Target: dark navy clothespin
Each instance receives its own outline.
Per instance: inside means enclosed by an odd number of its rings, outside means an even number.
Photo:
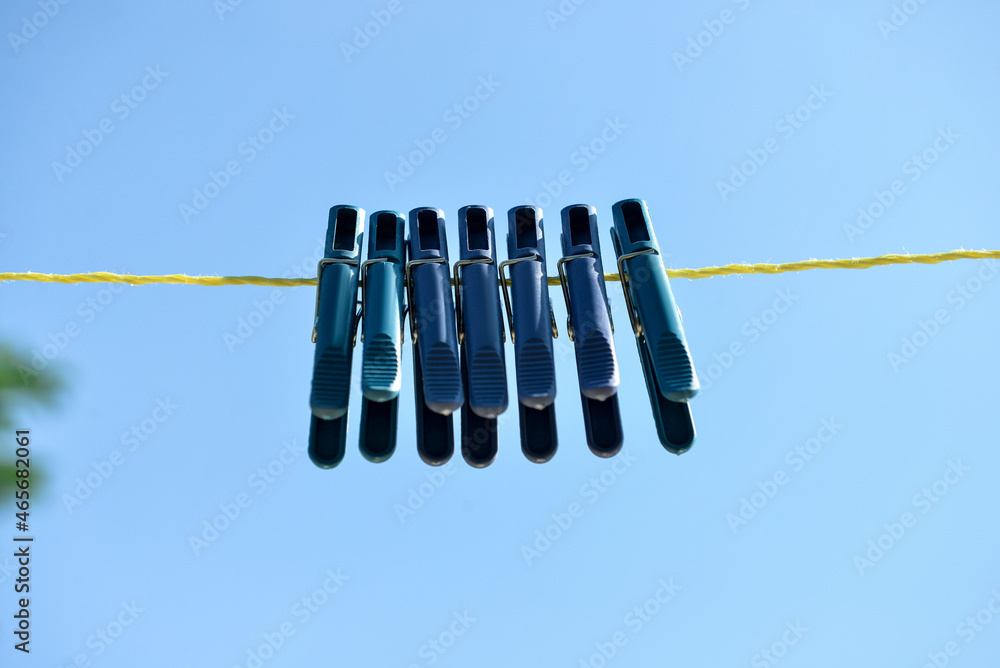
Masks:
[[[645,202],[638,199],[627,199],[613,205],[614,226],[611,231],[627,309],[634,331],[659,438],[666,449],[676,454],[682,454],[690,448],[695,438],[695,429],[688,401],[695,396],[700,388],[682,325],[680,313],[676,305]]]
[[[454,285],[458,335],[461,348],[461,362],[465,388],[465,402],[461,411],[461,443],[463,456],[470,465],[481,468],[493,463],[497,453],[497,417],[507,409],[508,398],[504,346],[505,338],[499,295],[493,209],[483,206],[466,206],[459,210],[460,259],[454,265]]]
[[[563,208],[561,240],[563,256],[558,262],[557,268],[567,308],[567,333],[574,344],[588,445],[593,453],[603,457],[611,457],[619,451],[623,441],[623,432],[617,394],[620,382],[613,333],[613,323],[606,291],[595,207],[579,204]]]
[[[405,262],[405,220],[400,213],[393,211],[381,211],[370,214],[367,259],[360,267],[360,283],[362,302],[361,338],[363,343],[362,356],[361,386],[363,397],[359,445],[364,458],[374,462],[382,462],[390,458],[395,449],[397,429],[398,397],[401,385],[401,350],[403,331],[403,277]]]
[[[310,403],[312,415],[308,452],[314,463],[323,468],[333,468],[342,461],[345,451],[353,351],[358,325],[357,300],[364,211],[358,207],[342,205],[330,209],[324,256],[318,265],[316,314],[313,335],[316,346]]]
[[[464,400],[453,300],[450,283],[447,243],[443,211],[427,207],[410,210],[409,217],[408,260],[405,268],[413,355],[418,453],[425,462],[432,465],[441,465],[447,462],[454,452],[452,413],[462,407]]]
[[[558,333],[548,294],[542,209],[531,206],[519,206],[508,211],[508,260],[500,264],[500,275],[511,338],[514,342],[522,451],[529,460],[540,463],[550,460],[556,452],[558,443],[555,415],[556,382],[553,349],[553,340]],[[510,286],[509,291],[504,274],[506,266],[510,266]]]

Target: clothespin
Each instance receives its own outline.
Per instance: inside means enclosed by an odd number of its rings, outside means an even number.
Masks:
[[[613,336],[613,323],[606,291],[595,207],[579,204],[563,208],[561,241],[563,257],[558,261],[557,268],[567,308],[567,334],[574,343],[587,440],[592,453],[609,458],[619,451],[623,441],[623,432],[617,393],[620,382]]]
[[[426,207],[411,210],[409,216],[408,260],[405,267],[413,355],[418,453],[425,462],[432,465],[441,465],[447,462],[454,452],[452,413],[463,406],[464,395],[448,262],[448,253],[443,211]]]
[[[358,207],[342,205],[330,209],[324,256],[318,265],[316,311],[313,340],[316,345],[310,402],[312,416],[308,452],[314,463],[323,468],[333,468],[343,460],[345,449],[353,351],[359,315],[356,311],[364,211]]]
[[[627,309],[634,331],[659,438],[666,449],[676,454],[682,454],[690,448],[695,438],[695,429],[688,401],[696,395],[700,387],[685,337],[680,313],[676,305],[645,202],[639,199],[627,199],[613,205],[614,226],[611,231]]]
[[[367,258],[360,268],[360,285],[362,301],[361,339],[363,343],[362,356],[361,387],[363,396],[359,446],[364,457],[373,462],[383,462],[390,458],[395,449],[397,432],[398,398],[401,385],[401,351],[403,332],[403,277],[405,262],[405,219],[400,213],[393,211],[378,211],[370,215]]]
[[[558,333],[548,294],[542,209],[532,206],[520,206],[508,210],[508,260],[500,264],[500,276],[511,339],[514,344],[522,451],[529,460],[540,463],[550,460],[556,452],[558,443],[555,414],[556,385],[553,342]],[[509,291],[504,271],[510,265],[510,286]]]
[[[470,465],[481,468],[493,463],[497,453],[497,417],[507,409],[508,399],[504,346],[505,338],[499,295],[493,209],[482,206],[466,206],[459,210],[460,259],[454,265],[454,284],[458,337],[461,348],[461,364],[465,390],[465,401],[461,411],[461,443],[463,456]]]

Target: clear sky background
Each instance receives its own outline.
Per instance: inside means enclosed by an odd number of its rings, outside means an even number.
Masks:
[[[585,445],[571,343],[557,340],[560,451],[548,465],[533,465],[520,454],[516,409],[503,424],[496,464],[476,471],[457,457],[444,469],[430,469],[415,454],[410,347],[406,347],[397,454],[381,466],[364,461],[355,447],[360,405],[356,369],[348,454],[340,468],[320,471],[306,457],[314,289],[296,288],[2,284],[0,336],[30,355],[47,349],[69,383],[57,409],[20,412],[47,483],[33,510],[33,635],[30,658],[12,650],[12,559],[0,557],[2,665],[230,666],[922,666],[934,658],[962,668],[994,667],[1000,646],[1000,540],[997,524],[1000,275],[989,263],[964,261],[942,265],[672,281],[704,390],[692,404],[700,436],[691,452],[676,458],[658,444],[619,285],[612,284],[628,458],[598,460]],[[487,4],[410,0],[343,3],[245,1],[223,12],[209,0],[150,5],[115,1],[51,3],[49,19],[35,0],[12,0],[0,8],[2,100],[0,263],[4,271],[313,276],[330,205],[351,202],[368,210],[439,206],[453,225],[463,204],[492,205],[503,229],[507,208],[530,201],[545,206],[550,274],[555,273],[559,208],[579,201],[596,205],[609,257],[612,203],[629,196],[646,199],[669,267],[998,248],[998,6],[986,1],[940,2],[872,2],[566,2],[526,0]],[[410,174],[399,162],[440,129],[434,151]],[[78,488],[110,459],[120,462],[95,490]],[[79,160],[66,153],[98,131],[101,141]],[[5,500],[0,539],[14,533],[13,505]],[[257,149],[245,141],[271,124],[279,130]],[[583,511],[566,530],[555,523],[575,502]],[[611,123],[602,152],[582,153]],[[241,320],[260,324],[234,345]],[[880,213],[855,231],[860,208]],[[552,290],[557,320],[566,321],[560,292]],[[146,423],[143,442],[122,435]]]

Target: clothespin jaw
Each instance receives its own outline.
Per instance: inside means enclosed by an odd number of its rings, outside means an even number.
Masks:
[[[363,343],[362,356],[361,387],[363,396],[359,447],[364,457],[374,463],[388,460],[395,450],[398,412],[398,397],[401,385],[401,350],[403,334],[403,316],[404,272],[406,248],[405,237],[405,217],[396,211],[378,211],[370,215],[367,258],[360,268],[360,284],[362,303],[361,339]]]
[[[451,289],[446,232],[443,211],[425,206],[409,212],[408,260],[405,269],[408,298],[414,370],[418,452],[425,462],[432,465],[441,465],[447,462],[454,452],[452,414],[465,403],[455,318],[455,310]]]
[[[604,272],[601,254],[596,209],[590,205],[578,204],[563,208],[561,214],[562,225],[561,240],[563,257],[558,261],[557,268],[567,308],[567,332],[574,343],[585,426],[589,448],[599,456],[610,457],[619,451],[623,441],[623,432],[617,394],[620,383],[613,333],[613,323],[604,280]]]
[[[354,206],[340,205],[330,209],[324,256],[317,269],[317,300],[313,339],[316,345],[310,402],[312,414],[308,454],[319,467],[328,468],[337,466],[344,457],[353,350],[358,324],[357,302],[364,210]]]
[[[558,443],[555,418],[556,379],[552,340],[558,333],[548,294],[545,255],[545,244],[542,209],[532,206],[520,206],[508,210],[508,260],[500,264],[500,276],[511,339],[514,344],[522,450],[529,460],[540,463],[550,460],[555,454]],[[510,286],[509,291],[504,271],[510,266]]]
[[[700,388],[685,336],[679,311],[676,305],[645,202],[639,199],[627,199],[612,205],[614,225],[611,229],[626,306],[635,335],[659,438],[666,449],[679,455],[690,449],[695,437],[695,429],[688,401],[695,396]]]
[[[465,402],[461,411],[461,443],[463,456],[470,465],[481,468],[493,463],[497,453],[497,417],[507,409],[508,399],[504,345],[505,337],[499,296],[496,246],[493,209],[483,206],[464,206],[459,211],[459,260],[454,265],[454,285],[458,335],[461,348],[461,361],[465,392]]]

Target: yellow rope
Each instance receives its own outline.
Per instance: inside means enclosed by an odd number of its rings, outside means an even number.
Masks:
[[[778,264],[749,264],[743,263],[692,269],[667,269],[669,277],[694,279],[737,274],[775,274],[816,269],[865,269],[877,266],[918,263],[923,264],[934,264],[962,259],[1000,259],[1000,250],[967,251],[959,250],[949,252],[919,255],[885,255],[876,257],[828,260],[811,260]],[[283,287],[316,286],[316,278],[302,278],[290,279],[253,276],[191,276],[179,274],[163,275],[131,275],[97,272],[74,274],[49,274],[30,272],[0,272],[0,281],[28,281],[69,284],[86,283],[123,283],[133,285],[160,284],[181,284],[207,286],[250,285]],[[604,275],[607,281],[621,281],[618,273],[609,273]],[[559,285],[559,277],[548,277],[548,285]]]

